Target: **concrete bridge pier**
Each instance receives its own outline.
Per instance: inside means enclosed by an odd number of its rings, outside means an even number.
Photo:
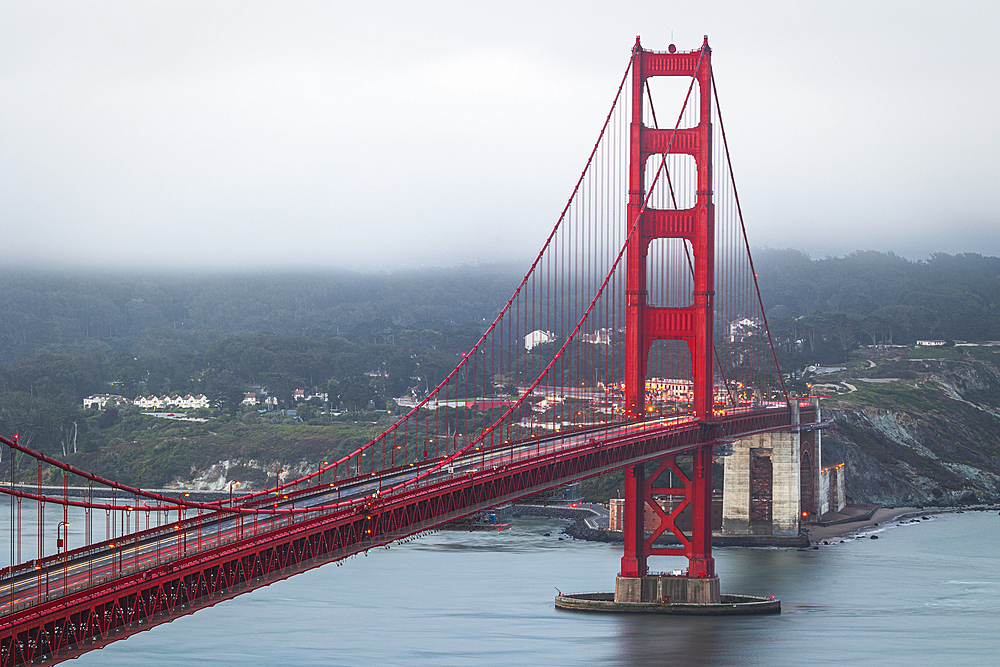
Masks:
[[[799,428],[760,434],[736,440],[733,444],[733,454],[724,458],[724,485],[722,533],[732,535],[769,535],[794,536],[799,534],[802,508],[801,501],[801,444]],[[799,422],[798,401],[791,401],[792,424],[797,426]]]
[[[721,599],[720,585],[718,576],[703,578],[692,578],[685,576],[661,574],[638,577],[617,576],[614,601],[635,603],[644,602],[670,603],[719,604]]]

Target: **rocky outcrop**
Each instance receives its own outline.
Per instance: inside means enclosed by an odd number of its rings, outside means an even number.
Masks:
[[[835,427],[826,431],[823,438],[823,465],[844,463],[847,470],[847,493],[849,502],[869,502],[885,504],[925,504],[955,505],[1000,500],[1000,371],[991,363],[972,360],[928,364],[917,380],[910,382],[895,382],[874,398],[869,395],[865,405],[853,395],[834,401],[827,413],[833,420]]]

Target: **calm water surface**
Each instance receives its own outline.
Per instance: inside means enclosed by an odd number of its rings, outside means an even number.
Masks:
[[[100,666],[259,665],[635,665],[791,665],[795,664],[1000,665],[1000,517],[993,512],[942,515],[917,524],[873,528],[880,540],[860,539],[815,550],[716,549],[723,592],[777,595],[783,602],[783,615],[745,618],[701,618],[588,615],[554,610],[555,586],[566,592],[612,590],[621,554],[618,546],[559,539],[560,522],[520,519],[509,532],[443,532],[307,572],[89,653],[71,664]],[[650,567],[665,570],[683,566],[683,559],[656,558]]]

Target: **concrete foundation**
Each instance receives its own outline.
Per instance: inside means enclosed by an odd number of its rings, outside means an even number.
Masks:
[[[700,579],[669,575],[655,575],[640,577],[617,577],[615,590],[614,601],[637,603],[642,602],[673,603],[716,604],[720,602],[720,586],[718,577]]]
[[[715,616],[777,614],[781,613],[780,601],[773,598],[743,595],[722,595],[719,603],[705,604],[653,602],[615,602],[612,593],[578,593],[562,595],[555,598],[555,608],[569,611],[600,613],[653,614]]]
[[[722,530],[723,535],[767,535],[790,536],[799,534],[801,514],[800,455],[800,433],[796,430],[760,434],[736,440],[733,444],[733,454],[724,458],[724,484]],[[769,491],[765,500],[757,499],[758,504],[763,502],[767,509],[763,513],[769,520],[760,521],[758,509],[756,521],[751,515],[752,471],[752,461],[755,456],[769,461],[771,478]]]

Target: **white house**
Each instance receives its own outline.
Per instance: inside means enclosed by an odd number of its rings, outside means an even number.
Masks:
[[[143,409],[157,409],[165,407],[162,399],[157,397],[154,394],[147,397],[139,396],[132,402],[137,406]]]
[[[742,341],[759,333],[763,332],[763,321],[756,318],[749,318],[743,317],[730,322],[729,327],[729,342],[733,343]]]
[[[129,403],[128,399],[118,395],[102,394],[94,394],[83,399],[83,405],[85,409],[104,409],[109,403],[113,406]]]
[[[207,397],[200,393],[198,396],[186,395],[183,398],[177,399],[177,405],[184,409],[192,409],[209,408],[209,401]]]
[[[524,338],[525,349],[530,352],[535,346],[543,344],[555,342],[556,336],[551,332],[538,329],[528,334]]]
[[[612,330],[607,328],[597,329],[593,334],[582,334],[581,337],[582,342],[594,344],[598,344],[609,345],[611,342],[611,338]]]

